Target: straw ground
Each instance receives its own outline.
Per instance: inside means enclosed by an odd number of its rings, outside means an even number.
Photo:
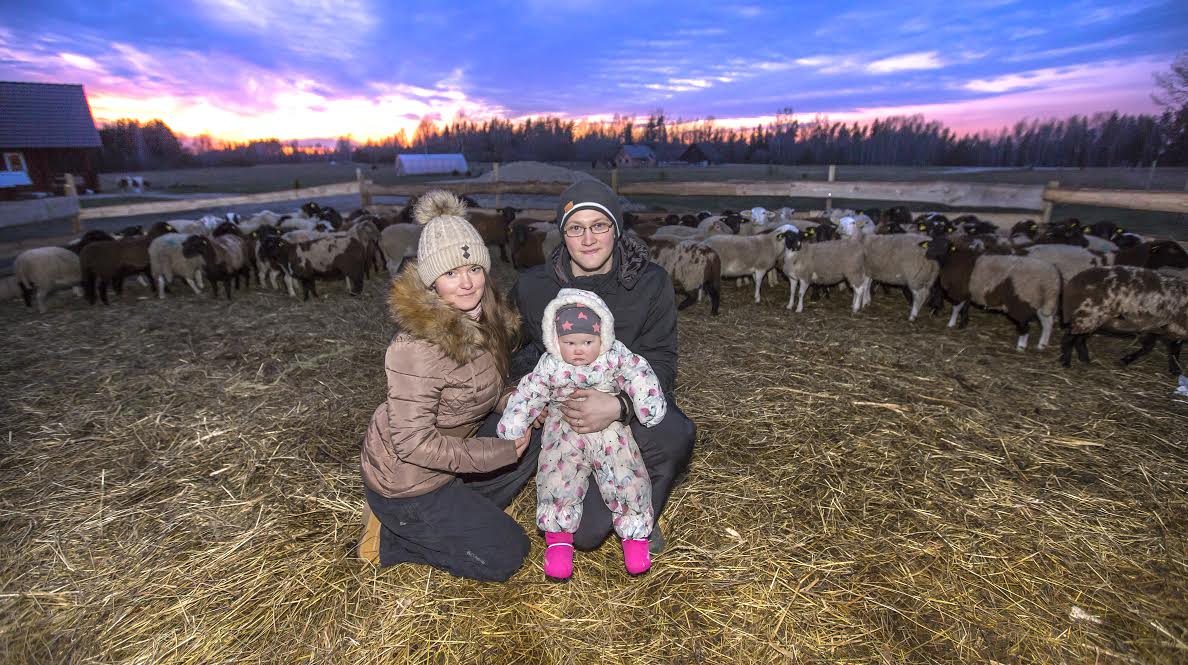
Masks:
[[[976,312],[968,330],[947,332],[940,317],[908,324],[902,297],[883,296],[856,317],[837,296],[794,316],[782,309],[782,290],[755,307],[744,289],[728,289],[720,318],[701,305],[681,313],[679,401],[700,430],[688,480],[676,489],[662,521],[669,545],[643,579],[626,576],[614,543],[578,556],[575,581],[557,586],[542,579],[539,538],[523,569],[506,585],[478,584],[418,566],[374,570],[346,556],[357,534],[361,495],[357,455],[362,428],[385,391],[381,355],[392,328],[384,310],[384,283],[372,279],[361,298],[350,299],[340,284],[322,287],[329,297],[305,305],[271,292],[239,292],[232,304],[182,294],[160,303],[134,287],[110,309],[59,298],[45,317],[1,304],[0,429],[0,659],[6,662],[237,663],[541,662],[1170,663],[1188,660],[1188,453],[1184,450],[1188,406],[1170,401],[1172,384],[1157,354],[1124,371],[1113,364],[1132,341],[1093,339],[1094,365],[1060,370],[1053,351],[1015,353],[1013,329],[1004,319]],[[522,525],[533,524],[534,490],[528,486],[509,510]]]

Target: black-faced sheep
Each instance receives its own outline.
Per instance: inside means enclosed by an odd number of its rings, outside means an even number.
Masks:
[[[693,240],[684,240],[656,238],[647,241],[652,260],[667,271],[675,287],[681,289],[685,294],[685,299],[678,305],[678,309],[684,309],[699,301],[703,292],[710,297],[712,315],[718,315],[720,304],[721,272],[721,263],[719,255],[705,243]]]
[[[754,236],[714,235],[701,240],[717,253],[721,260],[721,276],[726,278],[749,276],[755,280],[754,302],[759,304],[762,277],[774,268],[785,250],[791,248],[793,244],[799,243],[798,229],[791,225],[785,225],[773,233]]]
[[[925,256],[940,265],[939,282],[944,295],[954,304],[948,327],[955,327],[959,316],[972,303],[989,310],[1004,312],[1015,325],[1018,333],[1017,350],[1024,351],[1027,346],[1031,321],[1038,318],[1043,329],[1036,349],[1041,350],[1047,346],[1060,303],[1061,279],[1059,271],[1047,262],[1028,257],[984,254],[963,243],[957,243],[944,236],[921,242],[926,249]]]
[[[929,235],[913,234],[880,235],[868,234],[860,236],[858,241],[862,243],[865,271],[871,279],[884,284],[906,287],[911,295],[911,307],[908,321],[915,321],[930,292],[939,272],[939,267],[936,262],[927,258],[920,243],[930,239]],[[871,291],[867,288],[864,305],[869,303]]]
[[[867,292],[872,281],[866,273],[862,244],[852,240],[830,240],[821,242],[802,242],[797,249],[790,249],[783,255],[782,268],[790,283],[790,291],[787,309],[792,309],[795,303],[796,312],[803,312],[806,294],[811,286],[831,286],[845,281],[853,291],[852,312],[856,312],[868,301]],[[818,230],[812,229],[814,236]]]
[[[1082,363],[1090,361],[1086,341],[1094,331],[1103,330],[1118,333],[1135,333],[1143,335],[1143,348],[1125,357],[1122,363],[1127,364],[1144,355],[1154,344],[1155,337],[1164,337],[1169,343],[1169,371],[1180,373],[1179,354],[1183,343],[1188,337],[1188,282],[1150,269],[1130,266],[1111,266],[1086,270],[1066,283],[1063,298],[1063,315],[1068,328],[1061,344],[1061,364],[1066,367],[1071,366],[1071,355],[1074,347]]]
[[[152,241],[163,234],[177,232],[168,222],[159,222],[151,226],[147,235],[108,241],[100,241],[89,244],[82,249],[79,256],[84,291],[89,303],[94,305],[97,293],[104,304],[108,304],[107,288],[110,284],[117,294],[122,294],[123,279],[128,275],[142,274],[151,279],[151,266],[148,249]]]
[[[193,234],[167,233],[156,238],[149,245],[150,268],[157,290],[159,299],[165,299],[165,287],[176,277],[182,277],[195,294],[200,294],[203,287],[202,279],[204,260],[202,256],[186,256],[182,249],[184,242]]]

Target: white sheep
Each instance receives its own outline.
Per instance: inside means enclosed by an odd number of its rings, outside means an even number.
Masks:
[[[704,228],[673,225],[662,226],[655,231],[653,237],[685,240],[689,239],[702,240],[710,236],[723,235],[733,235],[733,232],[721,219],[707,218],[710,223]]]
[[[783,271],[790,281],[790,293],[787,308],[792,310],[799,290],[799,301],[796,305],[796,312],[803,312],[806,293],[811,285],[829,286],[845,281],[853,291],[852,312],[856,312],[868,301],[867,294],[872,279],[866,274],[862,243],[851,240],[833,240],[822,242],[801,244],[798,249],[785,252],[783,259]]]
[[[1036,244],[1017,249],[1016,253],[1021,256],[1026,256],[1046,261],[1058,269],[1062,278],[1066,282],[1078,274],[1090,268],[1110,265],[1112,262],[1108,255],[1097,254],[1085,248],[1072,245],[1058,244]]]
[[[59,247],[41,247],[24,250],[15,258],[13,266],[15,278],[26,305],[31,308],[35,299],[39,313],[47,312],[46,298],[55,291],[74,287],[80,293],[81,272],[79,256],[70,250]]]
[[[394,277],[398,274],[403,264],[407,259],[415,258],[421,233],[425,227],[420,224],[413,224],[400,223],[387,226],[381,231],[380,246],[385,258],[389,274]]]
[[[715,251],[721,259],[721,276],[725,278],[732,277],[751,276],[755,281],[754,302],[761,303],[760,292],[763,276],[774,267],[787,247],[787,243],[798,239],[798,229],[792,225],[784,225],[772,233],[753,236],[716,235],[706,238],[702,241]]]
[[[683,309],[701,300],[702,292],[708,293],[711,300],[711,313],[716,316],[719,312],[721,272],[721,261],[717,253],[706,244],[695,240],[659,239],[653,237],[647,240],[652,260],[667,271],[675,286],[685,292],[687,298],[678,305],[678,309]]]
[[[185,256],[182,251],[182,244],[193,234],[181,233],[168,233],[154,239],[148,247],[151,274],[156,285],[159,299],[165,299],[165,286],[176,277],[182,277],[195,294],[201,294],[203,287],[203,270],[205,263],[202,256]]]
[[[830,219],[837,224],[839,235],[851,238],[863,235],[875,234],[876,230],[876,225],[870,217],[864,214],[856,214],[854,215],[845,215],[836,220]]]
[[[915,321],[939,273],[939,267],[935,261],[926,258],[922,242],[929,240],[929,236],[918,234],[893,234],[889,235],[861,235],[858,240],[862,245],[866,273],[872,280],[892,285],[906,286],[912,294],[913,299],[908,321]],[[870,302],[870,288],[865,291],[863,306]]]

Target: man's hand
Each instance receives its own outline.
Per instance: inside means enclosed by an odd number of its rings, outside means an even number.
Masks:
[[[562,417],[577,434],[585,434],[604,430],[620,416],[620,402],[614,395],[590,389],[577,389],[561,406]]]

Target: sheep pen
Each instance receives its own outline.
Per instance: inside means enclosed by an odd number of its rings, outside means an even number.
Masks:
[[[1094,363],[1064,370],[1056,351],[1018,353],[1002,340],[1012,324],[1001,316],[975,310],[968,329],[946,330],[946,315],[905,321],[902,296],[878,294],[869,308],[851,316],[847,298],[832,297],[794,316],[784,309],[783,288],[757,306],[747,290],[726,289],[719,317],[700,307],[681,312],[678,403],[700,429],[687,481],[677,487],[660,522],[668,543],[644,578],[627,577],[615,542],[577,556],[573,582],[551,585],[541,574],[542,541],[534,532],[535,487],[530,483],[508,510],[532,534],[533,548],[522,570],[505,585],[465,581],[421,565],[374,569],[350,557],[360,519],[359,442],[371,412],[384,395],[383,353],[393,327],[386,314],[386,280],[372,278],[360,298],[348,298],[342,281],[326,285],[327,296],[304,304],[271,290],[240,291],[231,303],[181,290],[164,302],[134,283],[106,309],[70,297],[40,316],[16,302],[3,302],[1,493],[5,526],[0,535],[0,655],[5,662],[239,663],[554,662],[842,662],[853,663],[1054,662],[1175,663],[1188,658],[1188,404],[1170,399],[1173,384],[1157,354],[1124,369],[1112,363],[1137,341],[1097,337]],[[498,283],[511,287],[511,269],[496,260]]]

